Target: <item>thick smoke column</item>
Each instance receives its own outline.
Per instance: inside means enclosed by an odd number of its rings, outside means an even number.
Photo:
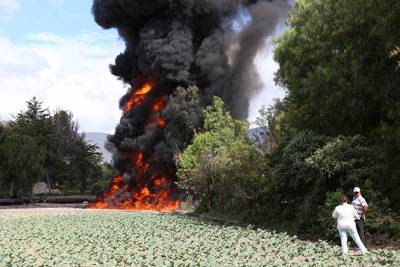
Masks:
[[[154,196],[164,193],[167,199],[176,199],[178,193],[173,183],[175,171],[173,161],[173,151],[184,149],[188,141],[188,136],[179,136],[179,125],[175,122],[171,111],[178,104],[168,100],[178,86],[197,85],[200,89],[202,100],[189,117],[190,124],[197,128],[201,124],[201,106],[206,105],[211,96],[216,95],[221,97],[236,118],[247,118],[249,101],[262,87],[253,60],[257,53],[264,45],[266,37],[270,35],[289,10],[289,5],[286,0],[265,1],[249,0],[94,0],[92,9],[96,22],[105,29],[116,28],[125,42],[126,50],[116,57],[115,64],[110,67],[112,73],[131,86],[129,90],[120,102],[123,115],[114,135],[109,137],[108,147],[114,154],[114,166],[120,175],[113,179],[107,193],[102,195],[100,200],[103,207],[132,207],[133,203],[141,200],[143,192],[148,202],[160,202],[159,198]],[[249,23],[236,28],[234,22],[244,11],[249,18]],[[107,198],[112,198],[112,204],[105,203]]]

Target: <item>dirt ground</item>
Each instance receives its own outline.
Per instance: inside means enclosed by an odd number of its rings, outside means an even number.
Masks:
[[[0,216],[4,215],[21,216],[43,215],[55,215],[72,214],[83,213],[92,212],[96,212],[96,210],[84,209],[80,208],[64,207],[56,207],[58,208],[51,207],[45,208],[39,207],[41,208],[35,207],[37,208],[31,207],[33,208],[0,208]]]
[[[79,214],[95,212],[109,212],[122,211],[120,210],[110,210],[88,209],[84,209],[84,205],[41,205],[40,207],[36,206],[20,206],[4,207],[0,207],[0,217],[4,215],[10,215],[19,217],[20,216],[45,215],[58,215]],[[124,211],[127,212],[147,212],[158,213],[157,211]]]

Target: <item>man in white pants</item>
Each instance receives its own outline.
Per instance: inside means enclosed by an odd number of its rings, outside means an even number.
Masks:
[[[347,203],[348,199],[346,196],[342,196],[340,199],[341,204],[336,207],[332,214],[333,218],[337,219],[337,226],[339,233],[341,241],[343,255],[348,255],[347,234],[351,236],[361,251],[363,255],[367,253],[367,249],[362,242],[358,234],[356,227],[355,220],[358,216],[356,211],[353,206]]]

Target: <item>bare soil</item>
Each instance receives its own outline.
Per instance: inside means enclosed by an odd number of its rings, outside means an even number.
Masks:
[[[91,212],[96,212],[97,210],[84,209],[80,208],[62,207],[49,207],[45,208],[41,207],[18,208],[17,208],[13,207],[14,208],[4,208],[0,209],[0,216],[5,215],[10,215],[19,217],[20,216],[44,215],[54,215],[75,214]]]
[[[20,216],[45,215],[57,215],[80,214],[96,212],[116,212],[114,211],[123,212],[140,212],[161,213],[156,211],[138,211],[128,210],[124,211],[122,210],[102,209],[104,210],[98,209],[85,209],[86,204],[66,204],[62,205],[58,204],[42,204],[39,206],[35,205],[35,206],[31,205],[25,206],[14,206],[0,207],[0,216],[5,215],[10,215],[20,217]]]

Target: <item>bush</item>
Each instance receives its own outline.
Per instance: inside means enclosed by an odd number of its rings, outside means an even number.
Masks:
[[[306,161],[308,157],[312,156],[315,151],[320,148],[326,143],[327,137],[317,135],[310,131],[301,131],[296,134],[290,139],[288,143],[283,143],[271,154],[272,170],[272,179],[271,184],[272,190],[269,194],[267,203],[270,203],[269,207],[276,210],[280,220],[287,221],[294,225],[298,229],[303,229],[308,232],[315,224],[315,219],[318,213],[317,208],[323,204],[324,198],[326,192],[323,177],[320,173],[309,165]]]
[[[267,162],[262,160],[262,154],[252,146],[247,136],[247,126],[244,122],[233,120],[230,114],[224,110],[223,102],[219,98],[215,97],[212,103],[204,112],[204,124],[203,131],[195,135],[193,142],[178,158],[177,163],[178,169],[177,173],[179,180],[179,185],[201,202],[203,208],[211,209],[213,208],[225,211],[244,208],[260,204],[259,198],[264,193],[266,177],[263,173]]]
[[[370,243],[378,244],[382,242],[386,243],[389,239],[398,240],[400,237],[400,225],[399,218],[392,212],[389,209],[382,207],[382,203],[370,201],[369,204],[369,209],[366,218],[364,230],[367,236],[375,238],[367,240]],[[338,239],[336,224],[331,215],[334,209],[339,203],[339,197],[345,193],[339,188],[336,192],[328,192],[326,195],[326,199],[323,208],[320,213],[318,219],[318,223],[320,226],[320,232],[323,237],[329,239],[334,240]]]
[[[335,187],[343,188],[347,188],[346,192],[356,186],[361,186],[365,185],[367,180],[374,181],[378,181],[380,173],[380,163],[377,162],[372,148],[367,142],[366,138],[360,135],[355,135],[357,136],[349,137],[339,136],[328,142],[321,148],[315,151],[312,156],[306,159],[306,162],[324,176],[327,181],[331,181],[331,190]]]

